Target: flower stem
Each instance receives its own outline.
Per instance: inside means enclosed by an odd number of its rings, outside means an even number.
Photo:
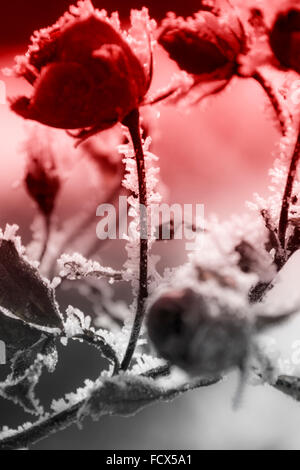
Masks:
[[[39,260],[41,264],[46,254],[48,246],[50,236],[51,224],[51,217],[50,215],[46,215],[44,218],[45,224],[45,235],[41,252],[39,259]]]
[[[140,130],[140,120],[138,110],[135,110],[127,117],[124,123],[128,128],[131,136],[135,152],[138,176],[140,213],[140,255],[139,278],[139,289],[136,314],[129,342],[121,367],[122,371],[126,371],[130,365],[138,340],[145,315],[145,305],[148,294],[148,231],[147,208],[147,188],[145,162]]]
[[[288,175],[285,189],[282,201],[282,205],[279,224],[279,228],[278,233],[280,242],[283,249],[285,249],[286,243],[286,234],[288,226],[289,212],[294,184],[296,176],[297,168],[300,158],[300,130],[299,130],[296,144],[295,148],[290,165],[289,171]]]
[[[284,112],[277,96],[276,95],[274,90],[270,83],[260,74],[261,73],[257,71],[253,74],[252,78],[258,82],[261,86],[269,98],[278,119],[278,120],[283,137],[287,134],[287,120],[284,114]]]

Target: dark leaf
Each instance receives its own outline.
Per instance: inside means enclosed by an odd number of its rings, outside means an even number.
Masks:
[[[43,413],[43,409],[40,406],[39,401],[35,397],[34,390],[37,383],[41,375],[42,369],[42,364],[37,361],[37,362],[33,364],[23,377],[14,381],[8,380],[0,385],[0,396],[3,398],[11,401],[15,404],[20,406],[27,412],[31,414],[37,415],[41,415]]]
[[[26,324],[22,321],[7,316],[0,312],[0,340],[5,343],[6,351],[6,361],[8,362],[12,360],[17,353],[23,352],[28,349],[32,347],[39,342],[42,336],[42,332]]]
[[[54,291],[46,283],[35,268],[19,254],[13,242],[5,240],[0,240],[0,305],[8,310],[23,321],[42,326],[54,328],[62,328],[62,322],[58,308],[55,299]]]
[[[23,353],[18,353],[15,358],[12,367],[12,372],[5,382],[0,385],[0,396],[22,407],[26,412],[37,415],[43,414],[43,409],[40,405],[38,400],[35,395],[35,388],[38,383],[45,366],[49,372],[53,372],[57,362],[57,354],[54,339],[42,338],[33,348],[29,349]]]
[[[43,335],[40,341],[31,348],[21,352],[17,353],[13,360],[12,369],[12,373],[11,378],[16,379],[22,377],[26,372],[33,364],[39,355],[43,356],[45,360],[45,358],[49,358],[49,361],[45,362],[45,366],[46,366],[49,372],[53,372],[55,368],[57,359],[57,355],[55,342],[55,338],[47,338]]]

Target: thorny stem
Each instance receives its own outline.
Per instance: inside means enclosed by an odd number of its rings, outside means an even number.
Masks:
[[[139,279],[139,290],[137,304],[136,315],[129,342],[121,367],[122,371],[126,371],[130,365],[138,340],[145,315],[145,305],[148,294],[148,231],[147,208],[147,188],[145,162],[140,130],[139,110],[135,110],[129,115],[124,123],[128,128],[131,136],[135,152],[138,176],[140,213],[140,256]]]
[[[256,71],[252,76],[252,78],[258,82],[261,86],[269,98],[270,100],[279,122],[280,128],[283,136],[287,135],[287,120],[284,114],[284,112],[271,84],[259,73],[261,72]]]
[[[296,173],[298,164],[300,159],[300,130],[299,128],[297,140],[295,148],[290,165],[289,171],[286,184],[285,190],[282,201],[282,205],[279,224],[279,229],[278,233],[280,242],[283,249],[285,249],[286,245],[286,234],[288,226],[289,212]]]

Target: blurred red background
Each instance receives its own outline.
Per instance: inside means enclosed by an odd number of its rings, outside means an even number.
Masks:
[[[191,109],[188,113],[171,107],[160,106],[159,133],[154,143],[154,151],[160,158],[162,179],[169,189],[171,201],[181,203],[203,203],[207,214],[215,212],[223,218],[234,212],[244,211],[245,200],[251,200],[254,191],[266,194],[269,180],[267,172],[273,161],[272,153],[275,149],[279,136],[265,98],[258,86],[250,80],[235,80],[227,93],[209,100],[204,107]],[[59,448],[122,449],[154,448],[158,449],[177,448],[283,448],[300,444],[293,434],[300,421],[298,406],[277,393],[263,388],[248,391],[241,411],[234,413],[230,404],[237,385],[235,378],[211,389],[192,393],[171,404],[161,405],[145,411],[135,418],[124,420],[105,418],[98,424],[88,425],[82,434],[73,428],[42,443],[37,447],[43,449]],[[34,207],[22,188],[13,189],[13,184],[22,177],[24,164],[20,146],[25,135],[23,122],[10,111],[8,105],[0,105],[0,227],[7,223],[18,223],[25,238],[29,239],[29,229],[34,213]],[[0,68],[13,65],[13,55],[23,53],[33,30],[52,24],[71,2],[66,0],[41,1],[37,0],[5,0],[1,5],[0,30]],[[90,352],[76,349],[64,356],[65,364],[60,366],[54,380],[50,377],[46,379],[42,389],[54,390],[59,395],[60,388],[70,392],[74,379],[78,386],[83,377],[80,371],[97,375],[98,367],[97,356],[90,358]],[[179,1],[97,1],[93,4],[111,11],[118,9],[125,18],[131,8],[147,5],[152,15],[158,19],[163,17],[167,11],[172,10],[187,16],[197,9],[199,2],[191,0]],[[63,217],[79,210],[88,195],[83,183],[82,169],[75,169],[73,182],[69,187],[59,213]],[[160,64],[155,73],[153,88],[166,84],[176,67],[161,50],[154,57]],[[7,78],[0,74],[0,79],[6,82],[8,96],[15,96],[31,90],[22,80]],[[185,252],[170,248],[165,250],[164,264],[175,265],[185,260]],[[7,417],[15,424],[19,422],[15,408],[0,400],[1,423]],[[117,265],[118,257],[110,244],[106,249],[105,257]]]

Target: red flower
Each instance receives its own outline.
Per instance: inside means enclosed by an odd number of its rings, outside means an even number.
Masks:
[[[292,69],[299,73],[300,73],[300,9],[291,9],[280,13],[277,17],[270,33],[270,44],[273,51],[281,66],[287,68]]]
[[[25,57],[19,58],[16,70],[19,76],[26,78],[34,87],[32,98],[22,97],[12,102],[12,109],[24,118],[37,121],[55,128],[70,129],[87,129],[82,134],[90,134],[108,128],[121,121],[132,111],[140,105],[150,85],[150,79],[147,78],[144,64],[140,61],[133,48],[128,44],[134,40],[120,31],[117,14],[108,19],[106,12],[94,9],[89,0],[85,0],[70,8],[70,13],[66,13],[55,25],[34,34],[31,45]],[[133,11],[133,20],[139,19],[143,21],[145,36],[149,25],[147,9],[140,12]]]
[[[182,18],[177,18],[172,14],[163,23],[164,28],[159,38],[159,42],[165,49],[173,60],[176,61],[180,68],[191,74],[199,77],[206,81],[230,79],[235,74],[237,59],[240,54],[244,52],[245,46],[245,35],[244,30],[233,10],[222,12],[213,12],[200,10],[193,18],[184,19]]]

